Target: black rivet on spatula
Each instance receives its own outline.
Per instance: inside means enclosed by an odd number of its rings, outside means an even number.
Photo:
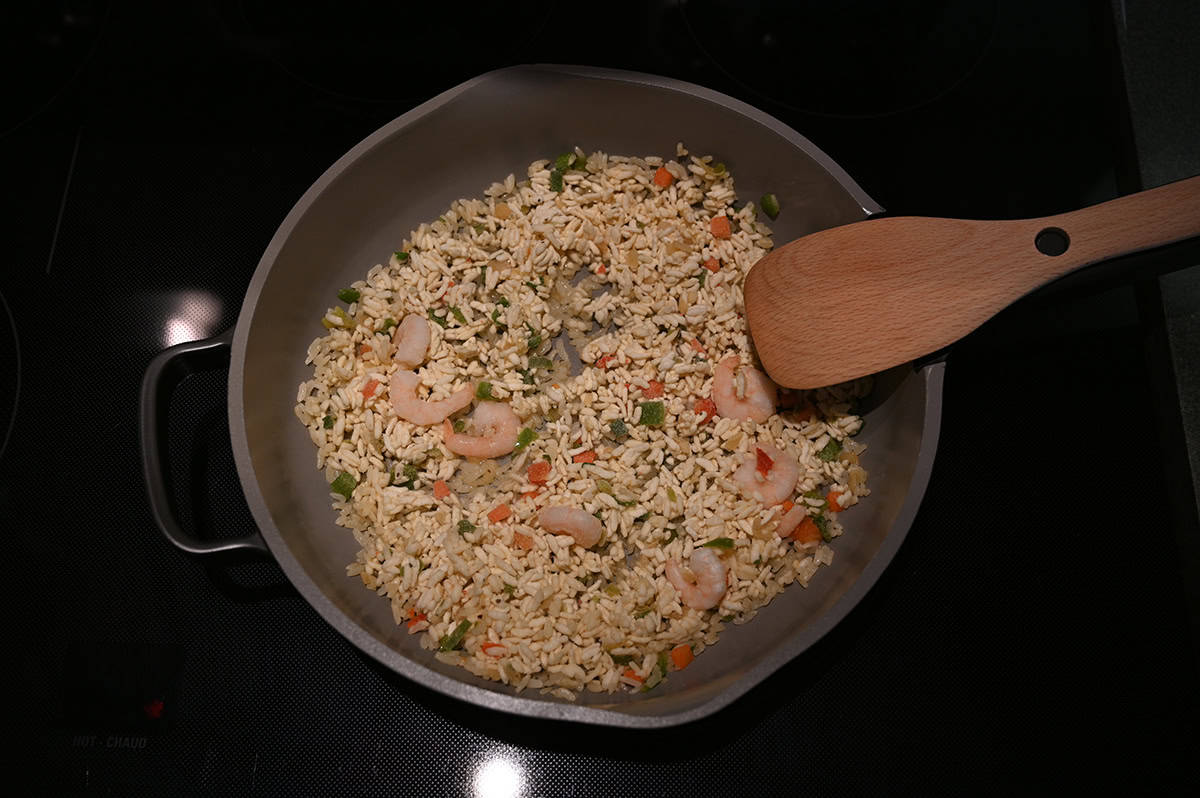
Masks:
[[[1057,256],[1066,252],[1069,247],[1070,239],[1066,232],[1060,228],[1050,227],[1042,230],[1035,236],[1035,246],[1040,253],[1050,256]]]

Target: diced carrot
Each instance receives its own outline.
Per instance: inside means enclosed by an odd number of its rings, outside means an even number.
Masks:
[[[792,538],[800,543],[811,543],[821,540],[821,536],[820,531],[812,517],[806,517],[792,533]]]
[[[492,642],[488,642],[481,645],[480,648],[485,655],[493,657],[501,657],[505,652],[505,646],[501,644]]]
[[[715,238],[727,239],[731,237],[732,231],[730,220],[725,216],[717,216],[712,219],[710,223],[710,231]]]
[[[502,504],[491,510],[487,515],[488,519],[494,523],[502,521],[508,518],[511,514],[511,510],[507,504]]]
[[[576,454],[573,458],[573,462],[578,463],[594,463],[597,459],[597,453],[593,450],[589,450]]]
[[[769,457],[761,448],[756,448],[756,470],[765,477],[768,475],[774,464],[774,460]]]
[[[783,515],[784,514],[788,513],[796,504],[790,500],[785,500],[781,506]]]
[[[647,387],[642,392],[644,397],[649,398],[655,398],[663,396],[665,388],[664,384],[654,380],[650,380]]]
[[[606,265],[602,263],[596,268],[596,273],[599,275],[605,275],[607,271]]]
[[[409,615],[410,619],[405,626],[410,629],[427,618],[426,613],[416,613],[414,608],[409,608]]]
[[[364,355],[371,350],[370,344],[363,343],[358,346],[357,352],[360,356]]]
[[[519,532],[514,532],[514,542],[516,546],[527,551],[533,549],[534,545],[533,539],[531,537]]]
[[[447,497],[451,492],[447,483],[442,480],[438,480],[433,483],[433,491],[435,498],[440,499]]]
[[[703,264],[704,268],[705,268],[714,273],[718,271],[720,267],[720,263],[718,259],[714,258],[710,258]]]
[[[703,345],[696,339],[694,338],[689,341],[689,345],[697,352],[703,354],[705,353],[705,349]]]
[[[604,355],[597,360],[595,364],[596,367],[602,369],[606,369],[611,361],[615,361],[615,357],[610,355]]]
[[[656,185],[662,188],[668,188],[674,181],[674,177],[664,166],[660,166],[656,171],[653,180]]]
[[[368,399],[372,397],[380,384],[378,380],[372,379],[366,383],[362,389],[363,396]]]
[[[449,282],[449,287],[454,287],[456,284],[454,280],[452,278]]]
[[[523,499],[536,497],[540,492],[540,487],[537,487],[532,490],[521,494],[521,498]]]
[[[845,509],[838,501],[842,493],[837,491],[830,491],[826,496],[828,507],[831,511],[839,512]]]
[[[682,644],[673,648],[670,652],[671,659],[676,669],[681,670],[687,667],[695,658],[690,646]]]
[[[533,463],[529,468],[527,474],[530,482],[536,484],[545,484],[552,468],[549,463],[543,460],[540,460]]]
[[[700,399],[695,404],[693,410],[698,414],[703,414],[704,416],[700,421],[701,424],[708,423],[716,414],[716,404],[710,399]]]
[[[640,676],[631,668],[628,668],[623,672],[623,676],[638,682],[644,682],[644,678]]]

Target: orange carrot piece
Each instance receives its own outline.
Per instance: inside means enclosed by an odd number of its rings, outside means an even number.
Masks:
[[[801,544],[815,542],[821,540],[821,536],[820,531],[812,517],[806,517],[792,533],[792,538]]]
[[[674,177],[664,166],[660,166],[656,171],[653,180],[656,185],[662,188],[668,188],[674,181]]]
[[[605,275],[607,271],[607,268],[605,264],[601,263],[596,270],[596,274],[601,275]]]
[[[718,271],[720,267],[720,263],[718,259],[714,258],[710,258],[703,264],[704,268],[705,268],[714,273]]]
[[[588,450],[575,455],[573,458],[573,462],[578,463],[594,463],[597,459],[597,453],[593,450]]]
[[[508,518],[511,514],[511,510],[507,504],[502,504],[491,510],[487,515],[488,519],[494,523],[502,521]]]
[[[501,643],[488,642],[481,645],[480,648],[485,655],[493,657],[498,657],[503,656],[506,647]],[[496,649],[500,649],[499,653],[493,653]]]
[[[409,613],[410,619],[405,626],[410,629],[427,618],[426,613],[416,613],[414,608],[410,608]]]
[[[710,399],[700,399],[695,404],[693,410],[698,414],[704,414],[704,418],[700,419],[700,424],[708,423],[716,414],[716,404]]]
[[[782,514],[788,513],[796,505],[790,500],[785,500],[781,506],[782,510]]]
[[[774,460],[767,455],[762,449],[756,447],[756,470],[765,477],[768,475],[774,464]]]
[[[380,384],[378,380],[372,379],[366,383],[362,389],[363,396],[368,399],[372,397]]]
[[[442,499],[448,496],[452,492],[446,482],[442,480],[438,480],[433,483],[433,491],[435,498]]]
[[[837,491],[830,491],[826,496],[828,507],[831,511],[839,512],[845,509],[838,501],[842,493]]]
[[[712,219],[710,223],[710,231],[715,238],[727,239],[731,237],[732,231],[730,220],[725,216],[717,216]]]
[[[644,397],[649,398],[656,398],[664,395],[665,387],[663,383],[654,380],[650,380],[647,387],[642,392]]]
[[[627,668],[622,675],[637,682],[644,682],[644,678],[640,676],[631,668]]]
[[[695,658],[690,646],[682,644],[673,648],[670,653],[671,659],[677,670],[681,670],[687,667]]]
[[[524,499],[529,498],[533,498],[537,496],[540,492],[541,488],[536,486],[533,490],[523,493],[522,493],[520,498]]]
[[[514,542],[516,546],[527,551],[533,549],[534,545],[533,539],[531,537],[519,532],[514,532]]]
[[[689,341],[689,345],[697,352],[703,354],[705,353],[705,348],[698,340],[693,338]]]
[[[601,357],[596,361],[595,366],[601,369],[606,369],[611,361],[615,361],[615,357],[610,355],[606,355]]]
[[[551,467],[549,463],[543,460],[540,460],[530,465],[527,474],[529,481],[534,484],[545,484],[551,471]]]
[[[370,344],[363,343],[358,346],[357,352],[360,356],[364,355],[371,350]]]

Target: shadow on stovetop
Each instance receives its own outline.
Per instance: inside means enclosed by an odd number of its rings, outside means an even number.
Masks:
[[[879,607],[893,588],[894,574],[904,571],[905,548],[902,544],[890,568],[885,570],[871,590],[833,629],[810,648],[722,710],[699,720],[666,729],[617,728],[512,715],[450,698],[400,676],[359,651],[360,660],[389,684],[426,708],[452,722],[503,743],[537,751],[629,761],[692,760],[730,746],[755,728],[762,728],[764,719],[796,705],[795,700],[810,686],[819,685],[827,673],[837,668],[847,657],[850,649],[861,642],[864,629],[877,622]]]

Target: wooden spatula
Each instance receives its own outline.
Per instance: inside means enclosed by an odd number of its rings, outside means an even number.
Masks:
[[[817,388],[876,372],[947,347],[1022,296],[1071,271],[1115,257],[1200,235],[1200,180],[1198,176],[1076,211],[1042,218],[1006,221],[980,221],[918,217],[893,217],[867,220],[807,235],[770,252],[751,269],[744,286],[746,314],[751,336],[766,371],[779,385],[795,388]]]

